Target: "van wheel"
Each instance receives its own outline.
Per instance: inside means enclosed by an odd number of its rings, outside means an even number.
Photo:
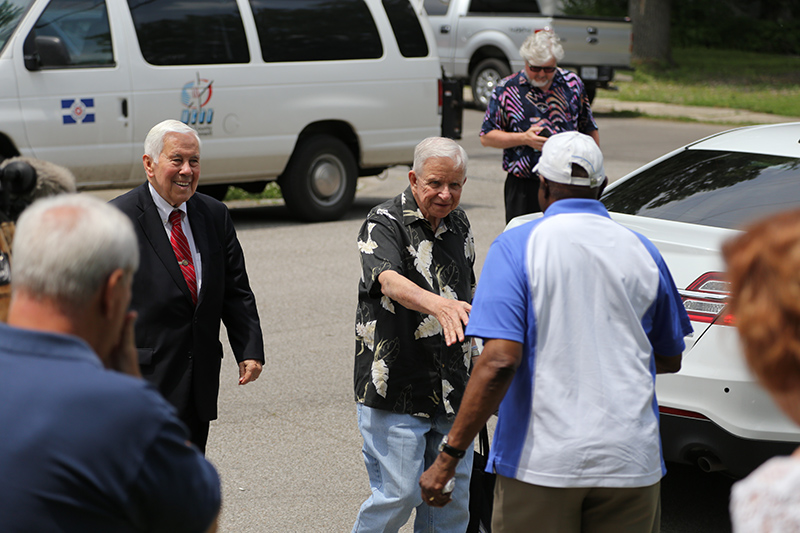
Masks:
[[[284,173],[278,180],[286,205],[295,214],[306,221],[328,221],[340,219],[351,205],[354,199],[357,179],[357,168],[354,156],[348,147],[340,140],[330,135],[317,135],[302,142],[294,152]]]
[[[485,110],[491,97],[493,90],[500,81],[511,73],[510,67],[502,60],[495,58],[488,58],[478,63],[471,75],[470,82],[474,102],[477,108],[481,110]]]

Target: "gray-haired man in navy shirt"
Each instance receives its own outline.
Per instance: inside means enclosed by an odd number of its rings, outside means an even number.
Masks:
[[[171,407],[152,386],[141,379],[133,336],[135,313],[128,311],[133,273],[138,265],[138,246],[130,220],[116,208],[87,195],[66,195],[34,203],[21,215],[16,230],[12,271],[12,296],[7,325],[0,324],[0,425],[0,531],[9,532],[195,532],[215,531],[220,504],[220,481],[214,468],[188,440],[188,434]]]

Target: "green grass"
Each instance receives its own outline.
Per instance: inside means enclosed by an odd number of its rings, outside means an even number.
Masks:
[[[267,183],[267,185],[263,191],[259,193],[250,193],[238,187],[229,187],[228,191],[224,199],[225,201],[240,200],[278,199],[283,197],[282,196],[280,188],[275,180]]]
[[[800,56],[775,55],[699,48],[673,49],[674,66],[663,68],[652,65],[639,65],[633,73],[631,81],[619,81],[615,83],[619,91],[598,90],[598,96],[628,101],[647,101],[699,106],[724,107],[789,116],[800,116]]]

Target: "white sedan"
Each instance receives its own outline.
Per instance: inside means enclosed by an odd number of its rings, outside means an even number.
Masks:
[[[668,461],[696,464],[705,471],[723,471],[738,478],[746,475],[771,456],[792,453],[800,444],[800,428],[781,413],[747,368],[740,349],[732,318],[725,312],[728,292],[720,250],[721,244],[753,220],[782,210],[800,207],[800,123],[744,127],[714,135],[671,152],[611,184],[601,198],[616,221],[646,236],[657,246],[669,266],[695,331],[687,337],[682,369],[678,374],[657,376],[664,458]],[[537,214],[514,218],[507,227],[517,226],[541,215]]]

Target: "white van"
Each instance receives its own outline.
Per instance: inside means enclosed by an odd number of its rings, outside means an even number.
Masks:
[[[441,74],[435,42],[420,3],[406,0],[45,0],[0,0],[0,159],[21,154],[62,164],[74,171],[81,189],[136,186],[145,179],[141,163],[143,137],[154,124],[171,117],[193,126],[202,138],[202,181],[205,191],[219,197],[233,184],[255,192],[277,178],[289,209],[305,220],[331,220],[341,217],[353,201],[357,176],[375,175],[391,165],[411,163],[414,146],[425,137],[441,134]]]

